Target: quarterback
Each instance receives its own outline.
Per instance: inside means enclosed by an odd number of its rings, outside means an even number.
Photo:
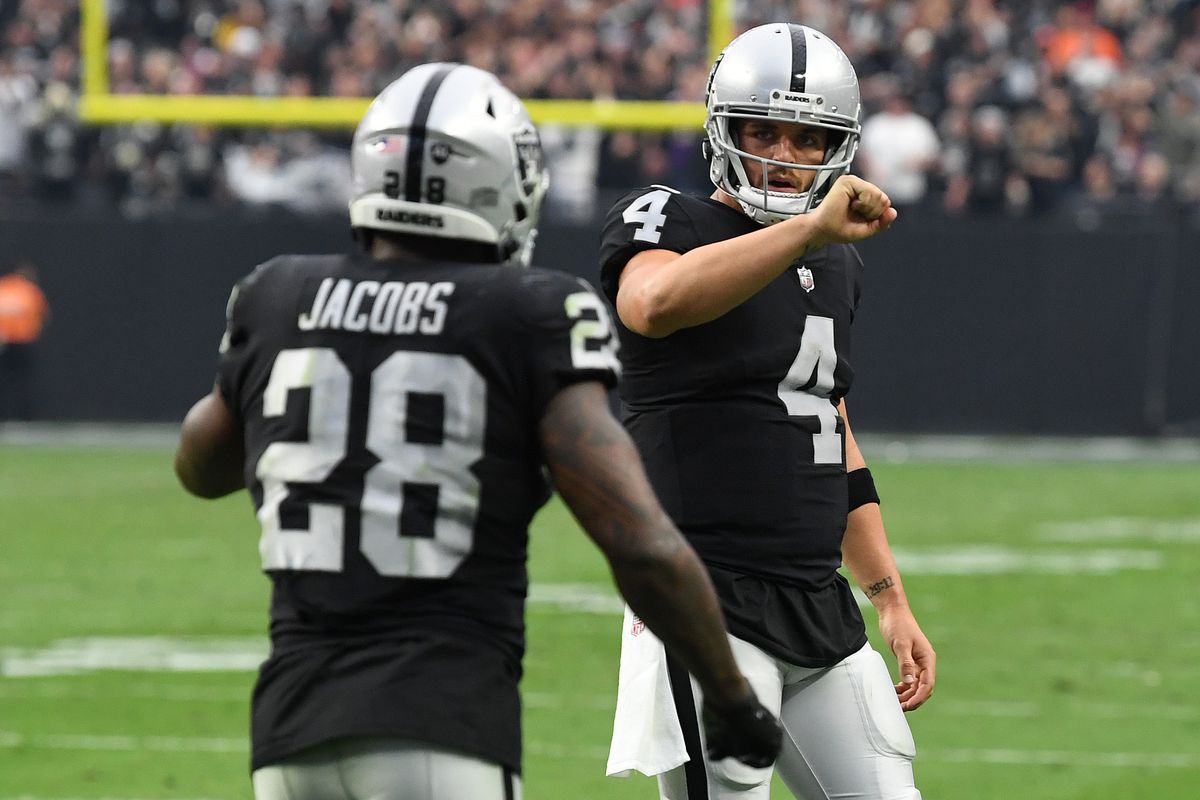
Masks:
[[[856,73],[842,50],[826,35],[802,25],[780,23],[752,28],[732,42],[714,63],[707,87],[706,149],[715,190],[710,197],[687,196],[665,186],[640,187],[620,200],[607,215],[600,254],[600,283],[619,314],[624,417],[663,506],[703,559],[721,599],[735,656],[763,702],[779,715],[786,733],[776,769],[797,798],[919,799],[913,776],[914,743],[903,712],[919,707],[934,690],[935,654],[911,612],[882,524],[875,484],[849,427],[844,399],[853,379],[850,330],[863,286],[863,264],[851,243],[885,231],[898,217],[884,192],[848,173],[859,139],[860,101]],[[767,799],[772,771],[707,756],[697,715],[704,693],[673,652],[642,633],[631,611],[624,630],[621,677],[608,772],[657,774],[662,798]],[[894,685],[882,658],[868,643],[864,623],[848,583],[837,571],[843,563],[878,610],[881,630],[899,665],[899,680]],[[671,716],[672,726],[653,725],[652,714]],[[660,680],[634,679],[655,670]]]
[[[631,440],[608,410],[605,388],[617,381],[616,341],[604,302],[583,282],[562,273],[527,268],[547,179],[537,133],[521,102],[488,72],[455,63],[416,66],[384,90],[368,109],[353,139],[354,194],[349,221],[364,252],[345,256],[280,256],[239,282],[230,299],[215,388],[185,418],[175,469],[185,488],[206,498],[248,488],[261,525],[261,565],[271,580],[270,655],[260,670],[252,698],[251,767],[257,800],[513,800],[521,795],[520,679],[523,653],[528,523],[554,486],[607,557],[622,594],[681,658],[704,688],[707,742],[714,755],[767,766],[778,750],[780,731],[734,663],[715,593],[702,565],[655,500]]]

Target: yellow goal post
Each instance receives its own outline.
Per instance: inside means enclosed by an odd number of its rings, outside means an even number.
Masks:
[[[298,127],[353,128],[367,108],[371,98],[297,97],[265,97],[226,95],[199,95],[111,94],[108,71],[108,19],[105,0],[81,0],[83,86],[79,106],[81,120],[96,125],[135,123],[141,121],[210,125],[224,127]],[[704,119],[704,106],[698,102],[594,100],[530,100],[524,101],[536,123],[578,127],[593,127],[605,129],[664,130],[701,127]],[[711,61],[733,37],[733,0],[709,0],[708,53]]]

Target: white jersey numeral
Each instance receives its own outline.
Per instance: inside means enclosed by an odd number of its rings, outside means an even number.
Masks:
[[[469,468],[483,456],[486,382],[463,356],[430,353],[396,352],[383,362],[372,374],[367,449],[382,460],[366,473],[363,498],[361,549],[380,575],[395,577],[437,578],[450,576],[472,548],[480,491],[479,481]],[[409,392],[442,395],[444,404],[443,441],[439,444],[409,443],[405,438]],[[404,483],[435,485],[438,493],[433,539],[405,536],[400,527]]]
[[[443,578],[450,576],[472,549],[481,486],[470,469],[483,455],[486,406],[486,382],[462,355],[396,352],[372,372],[365,446],[377,462],[363,476],[361,552],[380,574],[391,577]],[[283,350],[277,357],[264,395],[263,416],[276,417],[285,413],[289,390],[310,389],[308,442],[275,442],[268,446],[255,467],[263,488],[260,551],[265,570],[342,571],[345,509],[335,504],[308,502],[309,524],[306,530],[284,529],[279,508],[289,493],[288,483],[316,483],[326,480],[347,456],[351,385],[350,373],[331,348]],[[440,444],[412,443],[405,438],[409,399],[413,393],[441,396],[444,410]],[[401,527],[405,484],[433,485],[438,497],[432,537],[407,535]]]
[[[634,232],[633,240],[653,243],[659,243],[661,236],[661,228],[668,220],[663,212],[671,193],[664,189],[656,189],[645,194],[636,199],[626,208],[622,215],[624,222],[630,224],[639,223],[640,227]]]
[[[829,398],[834,386],[834,374],[837,362],[834,334],[834,322],[830,317],[807,316],[799,350],[787,374],[778,387],[778,395],[785,405],[789,415],[818,417],[821,431],[813,435],[814,464],[842,464],[842,436],[835,431],[838,415],[836,407]]]
[[[274,442],[265,449],[256,466],[256,474],[263,486],[263,499],[258,515],[262,529],[260,552],[264,569],[341,571],[343,563],[344,511],[338,504],[314,503],[309,504],[309,527],[305,529],[284,529],[280,516],[280,507],[289,495],[288,483],[316,483],[327,479],[345,456],[350,402],[350,373],[331,348],[308,348],[281,351],[275,361],[263,398],[263,416],[269,418],[282,416],[286,410],[289,392],[298,389],[311,389],[308,442]]]
[[[565,300],[565,312],[569,318],[577,320],[571,329],[570,336],[572,364],[577,369],[611,370],[620,374],[620,366],[616,353],[619,345],[617,337],[613,335],[613,328],[608,310],[598,296],[588,290],[569,294]],[[585,311],[593,312],[595,319],[583,315]],[[595,347],[589,347],[589,343],[595,343]]]

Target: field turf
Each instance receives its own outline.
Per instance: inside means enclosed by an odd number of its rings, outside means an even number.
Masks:
[[[911,600],[940,656],[938,690],[928,706],[910,715],[920,752],[915,768],[924,797],[1011,800],[1178,800],[1200,797],[1200,463],[878,463],[874,468]],[[253,664],[265,646],[267,582],[257,570],[256,527],[245,494],[208,504],[188,497],[175,485],[167,450],[0,446],[0,800],[186,800],[250,798],[245,740]],[[526,798],[654,798],[652,780],[603,778],[616,674],[619,619],[605,565],[556,500],[539,515],[533,535],[531,571],[538,602],[531,602],[525,680]]]

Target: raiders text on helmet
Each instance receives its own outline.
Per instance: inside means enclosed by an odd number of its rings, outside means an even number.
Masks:
[[[502,260],[527,266],[531,255],[541,203],[548,184],[538,133],[522,103],[490,73],[470,66],[435,62],[415,67],[384,89],[367,110],[355,133],[352,154],[354,192],[350,207],[351,227],[496,244]]]
[[[771,224],[811,210],[825,197],[837,177],[846,173],[858,147],[861,127],[859,89],[855,70],[842,50],[827,36],[811,28],[797,24],[773,23],[748,30],[728,45],[715,62],[708,81],[706,130],[711,181],[718,187],[737,199],[747,214],[761,224]],[[765,119],[823,127],[829,130],[829,142],[822,165],[809,165],[776,161],[752,155],[739,147],[736,119]],[[769,191],[765,178],[771,166],[816,172],[809,189],[799,194]],[[756,159],[763,163],[763,186],[751,186],[741,159]]]

